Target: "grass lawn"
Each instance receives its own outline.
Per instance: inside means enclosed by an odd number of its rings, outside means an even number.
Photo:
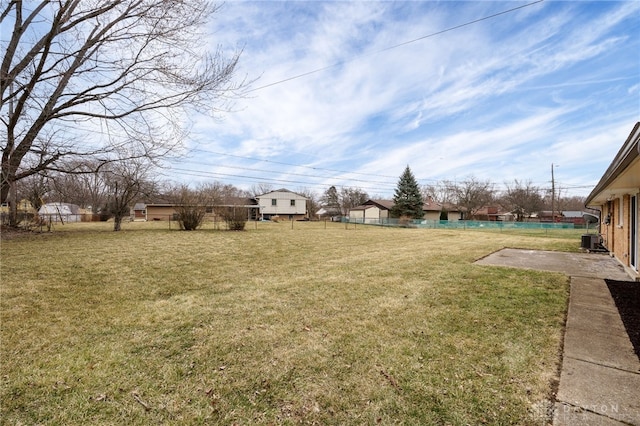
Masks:
[[[337,224],[287,222],[248,224],[246,232],[229,232],[210,229],[188,232],[169,229],[166,223],[130,223],[119,233],[109,231],[112,224],[74,224],[55,227],[55,232],[2,240],[1,248],[0,423],[5,424],[49,424],[72,425],[103,424],[402,424],[411,425],[544,424],[544,408],[556,381],[568,292],[568,278],[560,274],[473,265],[473,261],[503,247],[576,251],[580,244],[579,233],[532,233],[423,229],[395,229]]]

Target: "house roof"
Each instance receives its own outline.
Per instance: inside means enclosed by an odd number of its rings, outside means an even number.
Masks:
[[[39,214],[63,214],[67,215],[72,214],[78,214],[80,209],[77,205],[69,203],[55,202],[51,203],[47,203],[42,205],[38,211]]]
[[[257,195],[256,194],[255,199],[258,199],[265,196],[273,193],[280,192],[291,193],[306,199],[309,199],[303,195],[287,189],[285,188],[280,188],[282,189],[274,190],[270,191],[263,194]]]
[[[374,206],[379,208],[383,210],[391,210],[395,204],[393,200],[370,199],[361,205],[353,208],[350,210],[365,210]],[[429,198],[424,202],[423,207],[423,211],[437,211],[439,212],[445,209],[449,211],[459,211],[455,206],[448,204],[440,204]]]
[[[623,145],[614,158],[612,162],[586,200],[585,205],[590,205],[597,206],[616,196],[637,190],[640,186],[640,122],[637,122]]]
[[[569,218],[582,218],[585,213],[586,212],[580,211],[562,211],[561,213],[564,217]]]

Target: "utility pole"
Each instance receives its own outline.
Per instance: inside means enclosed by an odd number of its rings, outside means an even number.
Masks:
[[[554,170],[554,166],[552,162],[551,167],[551,176],[552,190],[551,199],[552,219],[552,223],[555,223],[555,202],[554,204],[555,196],[555,191]]]

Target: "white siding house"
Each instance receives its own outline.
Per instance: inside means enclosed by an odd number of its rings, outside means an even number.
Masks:
[[[301,195],[286,189],[281,189],[269,192],[255,197],[259,208],[260,217],[264,219],[270,219],[276,215],[282,219],[297,220],[303,219],[307,217],[307,198]]]

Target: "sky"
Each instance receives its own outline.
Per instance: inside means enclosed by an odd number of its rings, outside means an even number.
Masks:
[[[500,190],[516,179],[546,189],[551,187],[552,171],[559,196],[586,196],[592,191],[640,117],[640,1],[541,1],[537,2],[449,1],[327,1],[231,1],[224,4],[210,24],[210,45],[243,50],[236,76],[252,81],[244,97],[235,100],[232,110],[212,119],[209,110],[192,117],[188,156],[171,161],[164,177],[192,183],[219,181],[250,190],[259,185],[321,194],[331,186],[358,187],[374,198],[391,198],[404,168],[409,165],[420,185],[433,185],[444,180],[460,182],[470,178],[493,181]]]

